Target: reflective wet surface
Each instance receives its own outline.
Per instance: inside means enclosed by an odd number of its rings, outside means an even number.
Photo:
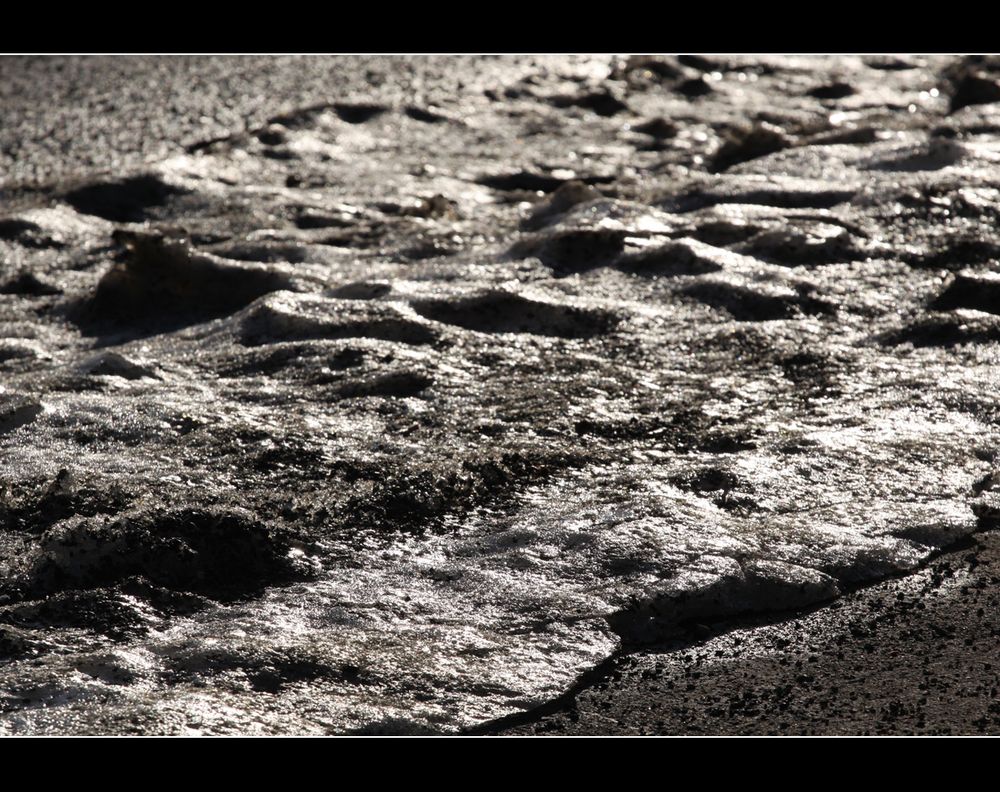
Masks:
[[[994,524],[1000,288],[995,285],[1000,108],[988,90],[1000,67],[976,60],[824,58],[555,58],[491,63],[486,75],[431,102],[391,84],[347,91],[127,168],[78,172],[70,179],[8,184],[0,224],[0,514],[0,729],[6,733],[450,733],[531,709],[556,697],[614,653],[677,638],[692,624],[831,603],[846,591],[920,569],[936,552]]]

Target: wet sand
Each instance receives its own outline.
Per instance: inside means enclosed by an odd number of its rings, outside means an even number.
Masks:
[[[996,453],[1000,151],[1000,67],[990,59],[550,56],[506,58],[11,58],[0,61],[1,254],[0,531],[0,732],[7,733],[568,733],[995,733]]]

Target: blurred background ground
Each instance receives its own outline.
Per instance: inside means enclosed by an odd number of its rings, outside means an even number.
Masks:
[[[0,56],[0,185],[43,183],[82,170],[126,168],[183,151],[184,146],[257,126],[276,113],[313,104],[348,98],[428,100],[511,81],[530,71],[540,56],[430,56],[417,59],[392,56],[285,56]],[[580,56],[548,56],[578,60]]]

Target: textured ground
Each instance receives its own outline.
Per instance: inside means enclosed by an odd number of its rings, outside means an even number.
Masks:
[[[0,510],[0,731],[11,733],[285,733],[513,731],[766,732],[994,731],[995,554],[996,364],[1000,300],[995,233],[1000,195],[1000,69],[986,58],[560,58],[6,59],[0,61],[4,176],[0,230]]]
[[[1000,668],[996,649],[1000,630],[1000,556],[996,534],[986,534],[970,545],[941,557],[919,573],[856,593],[805,614],[781,614],[768,619],[741,619],[694,628],[684,640],[610,661],[578,688],[529,716],[516,716],[487,729],[505,734],[636,735],[831,735],[996,734],[1000,728]]]

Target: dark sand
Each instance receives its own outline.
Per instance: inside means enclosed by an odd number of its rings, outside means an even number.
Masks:
[[[517,735],[996,735],[1000,726],[1000,536],[984,533],[962,549],[941,556],[917,575],[856,592],[829,606],[759,626],[752,621],[702,626],[703,637],[655,651],[644,651],[612,661],[576,692],[531,716],[519,717],[486,733]]]

